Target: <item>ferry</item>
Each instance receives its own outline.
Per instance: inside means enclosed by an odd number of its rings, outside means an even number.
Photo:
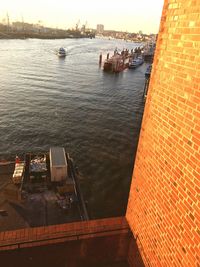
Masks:
[[[60,48],[59,49],[57,52],[58,57],[66,57],[67,53],[65,49],[62,47]]]

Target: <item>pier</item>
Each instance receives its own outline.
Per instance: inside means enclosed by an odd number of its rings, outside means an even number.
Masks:
[[[120,53],[118,52],[117,47],[114,51],[114,53],[110,58],[110,53],[107,53],[106,58],[103,65],[103,69],[104,71],[113,72],[115,73],[120,72],[124,70],[129,67],[129,63],[131,59],[132,59],[134,55],[133,53],[129,53],[129,51],[128,49],[124,50]],[[102,54],[100,54],[99,59],[99,63],[101,66],[102,60]]]

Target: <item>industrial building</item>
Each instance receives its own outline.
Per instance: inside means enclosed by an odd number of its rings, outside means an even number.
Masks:
[[[104,25],[100,24],[97,24],[97,26],[96,30],[97,34],[102,34],[104,31]]]

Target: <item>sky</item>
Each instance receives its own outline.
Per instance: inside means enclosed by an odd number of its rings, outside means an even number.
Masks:
[[[115,30],[131,32],[137,32],[141,30],[144,33],[157,33],[159,29],[159,26],[164,0],[124,0],[120,1],[116,0],[51,0],[0,0],[0,22],[6,18],[6,14],[9,14],[10,21],[22,21],[23,17],[24,22],[35,23],[39,21],[45,26],[56,27],[66,29],[71,28],[75,28],[76,23],[80,20],[80,25],[87,23],[88,27],[95,29],[97,24],[103,24],[105,30]]]

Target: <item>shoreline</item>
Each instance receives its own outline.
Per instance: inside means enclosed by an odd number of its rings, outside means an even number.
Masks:
[[[72,39],[77,38],[75,39],[84,38],[91,38],[89,39],[95,38],[95,35],[88,35],[79,33],[63,34],[62,33],[58,34],[50,34],[32,33],[28,33],[4,32],[0,32],[0,39],[7,39],[5,40],[12,39]]]

